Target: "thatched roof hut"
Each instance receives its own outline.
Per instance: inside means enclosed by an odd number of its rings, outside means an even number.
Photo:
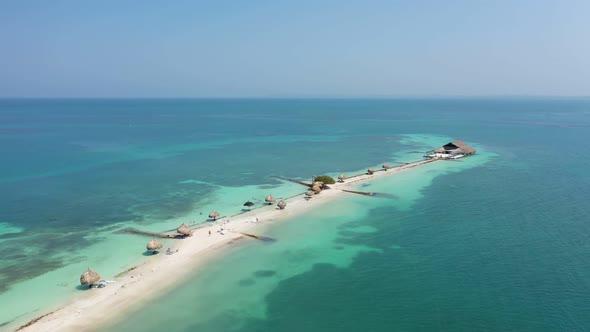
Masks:
[[[97,272],[89,269],[83,273],[80,277],[80,283],[83,285],[91,285],[99,281],[101,277],[100,276]]]
[[[322,190],[320,186],[315,185],[311,187],[311,191],[315,192],[316,194],[320,192],[322,191],[320,190]]]
[[[476,150],[463,142],[458,140],[459,141],[455,141],[445,144],[442,148],[444,149],[444,153],[455,155],[456,154],[472,155],[476,153]]]
[[[346,177],[344,174],[340,174],[338,177],[339,182],[345,182],[343,181],[347,178]]]
[[[285,201],[281,200],[277,203],[277,206],[280,207],[278,208],[282,210],[283,209],[287,206],[287,203]]]
[[[277,200],[273,197],[275,196],[269,195],[265,198],[265,203],[266,201],[269,205],[275,202]]]
[[[373,175],[375,171],[373,168],[369,168],[367,171],[367,172],[369,175]]]
[[[146,247],[146,249],[150,251],[154,251],[155,254],[159,248],[160,250],[163,246],[161,242],[155,239],[151,239],[153,240],[149,241]]]
[[[183,223],[177,228],[177,232],[182,235],[187,236],[191,236],[192,234],[192,230],[187,225]]]
[[[388,164],[384,164],[383,163],[382,168],[386,171],[392,167]]]
[[[215,210],[214,210],[209,214],[209,218],[213,218],[211,219],[216,220],[216,218],[220,216],[219,212]]]

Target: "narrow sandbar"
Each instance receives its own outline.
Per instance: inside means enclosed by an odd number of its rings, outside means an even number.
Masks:
[[[264,231],[264,227],[284,220],[333,201],[344,195],[352,195],[341,190],[351,188],[354,184],[394,175],[435,160],[424,160],[377,172],[372,175],[359,175],[344,182],[330,185],[331,189],[323,191],[308,201],[303,194],[287,200],[287,207],[283,210],[277,209],[275,205],[267,206],[233,217],[227,222],[220,220],[195,229],[192,237],[174,242],[172,250],[179,250],[172,255],[160,254],[148,258],[131,270],[116,278],[114,283],[105,288],[88,290],[78,295],[58,308],[48,309],[49,314],[45,314],[32,324],[19,331],[92,331],[104,324],[124,318],[127,312],[142,306],[171,289],[191,273],[205,266],[212,258],[224,253],[223,248],[237,240],[256,241],[245,237],[242,233],[258,234]],[[223,235],[217,232],[222,226],[224,230]]]

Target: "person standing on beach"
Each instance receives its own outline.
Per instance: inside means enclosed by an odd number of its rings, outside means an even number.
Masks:
[[[208,231],[209,236],[211,236],[211,230]]]

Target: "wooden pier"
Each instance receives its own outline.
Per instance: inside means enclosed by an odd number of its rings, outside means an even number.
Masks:
[[[358,191],[348,190],[342,189],[343,192],[351,193],[356,194],[368,196],[374,196],[377,194],[374,192],[368,192]]]
[[[177,233],[169,234],[144,231],[133,228],[126,228],[119,231],[118,232],[118,233],[127,234],[132,234],[151,237],[153,238],[157,237],[158,238],[179,239],[183,239],[185,236],[181,234]]]
[[[270,178],[274,178],[277,179],[291,182],[306,186],[307,187],[311,188],[313,184],[302,181],[297,180],[283,177],[277,176],[270,176]]]
[[[269,237],[261,236],[253,234],[245,233],[239,233],[241,234],[248,237],[259,240],[269,242],[274,242],[277,240]]]

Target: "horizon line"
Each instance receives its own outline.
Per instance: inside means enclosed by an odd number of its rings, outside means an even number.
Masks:
[[[561,99],[568,98],[577,99],[590,98],[590,95],[538,95],[534,94],[530,95],[503,95],[499,94],[497,95],[368,95],[362,96],[320,95],[266,96],[0,96],[0,100],[17,100],[15,99],[26,100],[77,99],[122,99],[145,99],[164,100],[168,99],[215,100],[232,99],[236,100],[243,99],[273,99],[278,100],[285,99],[298,99],[302,100],[321,99],[339,99],[343,100],[366,99],[382,100],[393,99],[499,99],[503,98],[508,99],[524,99],[528,98],[549,99]]]

